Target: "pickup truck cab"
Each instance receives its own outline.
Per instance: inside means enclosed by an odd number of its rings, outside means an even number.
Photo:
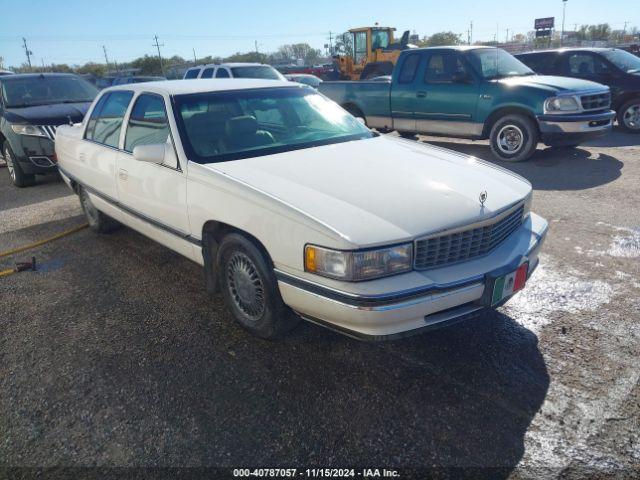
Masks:
[[[561,48],[563,49],[524,53],[516,56],[520,60],[538,73],[545,75],[559,75],[593,81],[606,85],[611,89],[612,99],[612,108],[616,111],[618,124],[623,129],[630,133],[640,133],[640,58],[624,50],[613,48]]]
[[[526,180],[497,166],[440,148],[375,133],[311,87],[270,80],[229,79],[225,80],[188,80],[135,84],[105,89],[96,100],[82,124],[59,127],[56,146],[62,178],[78,195],[91,229],[104,233],[122,222],[203,266],[209,292],[220,291],[229,310],[242,326],[261,337],[275,337],[293,326],[298,316],[358,337],[378,339],[442,326],[500,305],[521,289],[538,263],[538,255],[547,231],[547,222],[531,211],[532,187]]]
[[[338,103],[355,116],[363,118],[368,126],[382,130],[397,130],[404,136],[412,136],[417,133],[477,139],[490,139],[491,150],[499,159],[507,161],[523,161],[533,154],[539,141],[551,146],[575,146],[585,141],[609,133],[615,112],[610,111],[610,92],[608,87],[586,80],[537,75],[528,67],[507,52],[491,47],[465,47],[459,46],[403,50],[393,72],[391,83],[379,82],[322,82],[319,91]]]

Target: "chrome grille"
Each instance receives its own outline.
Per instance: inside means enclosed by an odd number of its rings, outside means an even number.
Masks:
[[[415,269],[426,269],[440,267],[468,260],[486,254],[499,245],[522,224],[525,204],[521,204],[507,214],[498,216],[496,220],[475,228],[464,230],[449,234],[437,235],[416,241]]]
[[[45,134],[50,140],[55,141],[55,137],[57,128],[57,126],[51,125],[42,125],[38,127],[45,133]]]
[[[606,93],[586,95],[581,96],[581,102],[583,110],[588,111],[598,110],[610,108],[611,97],[609,92],[604,92]]]

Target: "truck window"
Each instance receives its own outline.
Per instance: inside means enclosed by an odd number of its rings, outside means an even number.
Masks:
[[[587,52],[579,52],[569,55],[569,71],[571,75],[592,75],[601,74],[609,71],[608,67],[599,57]]]
[[[229,78],[230,76],[228,70],[225,68],[220,67],[216,72],[215,78]]]
[[[398,83],[405,84],[412,83],[415,77],[420,60],[420,54],[414,53],[416,54],[408,54],[402,66],[398,79]]]
[[[389,44],[389,32],[386,30],[372,30],[372,50],[381,49],[386,49]]]
[[[361,63],[367,56],[367,32],[356,32],[354,40],[354,63]]]
[[[187,79],[192,79],[197,78],[198,74],[200,70],[199,68],[195,68],[187,71],[184,78]]]
[[[206,68],[203,70],[201,75],[200,78],[213,78],[213,76],[214,68],[209,67],[211,68]]]
[[[458,56],[450,52],[445,53],[440,53],[432,54],[428,60],[424,79],[425,83],[451,83],[453,80],[453,75],[456,73],[467,73],[463,63]]]

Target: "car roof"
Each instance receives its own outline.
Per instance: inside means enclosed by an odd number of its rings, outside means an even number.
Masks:
[[[292,82],[281,80],[243,79],[221,78],[223,79],[202,79],[174,80],[158,81],[114,86],[103,90],[105,92],[117,90],[125,90],[137,92],[148,92],[161,94],[176,95],[221,91],[240,90],[263,88],[292,87]]]
[[[479,49],[485,49],[489,48],[493,49],[497,48],[493,46],[473,45],[452,45],[448,46],[440,46],[428,47],[412,48],[404,51],[407,52],[413,52],[426,50],[447,49],[461,51],[467,51]]]
[[[521,55],[537,54],[552,53],[558,53],[578,51],[599,52],[619,50],[615,48],[599,47],[564,47],[564,48],[545,50],[532,51],[516,54],[516,56]]]
[[[266,64],[257,63],[237,62],[232,62],[230,63],[225,63],[207,64],[190,67],[189,70],[197,68],[203,69],[201,68],[216,67],[229,67],[234,68],[232,67],[253,66],[270,66]]]

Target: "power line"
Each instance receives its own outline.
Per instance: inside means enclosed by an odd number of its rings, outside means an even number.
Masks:
[[[158,54],[160,65],[161,72],[164,77],[164,70],[163,65],[160,48],[162,46],[164,46],[164,44],[159,44],[158,41],[158,36],[156,35],[154,36],[155,40],[155,44],[152,46],[156,46],[158,53]]]

